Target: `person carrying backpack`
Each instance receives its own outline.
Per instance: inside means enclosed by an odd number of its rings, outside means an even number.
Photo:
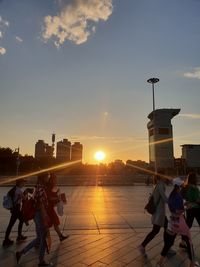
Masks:
[[[6,230],[5,237],[2,245],[5,247],[12,245],[15,242],[9,238],[11,231],[13,227],[17,220],[19,220],[18,228],[18,232],[17,241],[24,241],[27,237],[22,235],[22,233],[23,223],[24,223],[22,214],[21,209],[23,197],[23,193],[22,188],[25,184],[26,181],[24,179],[20,179],[16,181],[16,184],[8,193],[10,196],[12,200],[12,208],[10,209],[11,215],[10,220],[8,226]]]
[[[50,234],[50,233],[49,229],[52,225],[51,221],[47,213],[48,201],[46,193],[46,185],[48,178],[48,173],[42,173],[38,175],[37,182],[34,193],[33,192],[33,197],[35,204],[36,211],[33,219],[35,224],[36,236],[33,240],[28,243],[25,247],[21,249],[16,252],[16,258],[17,264],[18,264],[22,256],[24,255],[34,247],[38,246],[39,244],[38,250],[39,256],[38,254],[39,261],[38,266],[43,267],[52,266],[51,262],[46,262],[44,258],[45,258],[45,251],[49,252]]]

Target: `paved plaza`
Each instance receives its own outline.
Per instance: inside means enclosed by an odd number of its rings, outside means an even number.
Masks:
[[[60,217],[62,233],[70,236],[67,240],[60,242],[54,230],[51,228],[52,244],[50,254],[46,256],[46,259],[52,261],[54,266],[60,267],[69,266],[80,267],[93,266],[97,267],[112,266],[118,266],[151,267],[155,266],[163,245],[162,237],[163,231],[147,246],[147,256],[141,255],[137,248],[146,234],[150,231],[151,227],[150,216],[144,212],[144,206],[149,194],[152,190],[152,186],[104,186],[71,186],[66,187],[61,187],[61,191],[65,193],[69,202],[65,207],[65,215]],[[15,251],[23,248],[25,244],[34,238],[35,234],[33,221],[29,226],[24,226],[24,235],[28,236],[27,242],[17,243],[6,249],[0,247],[0,266],[5,267],[17,266],[15,258]],[[184,267],[188,266],[187,254],[184,250],[179,248],[180,237],[178,237],[173,248],[177,254],[173,256],[168,256],[164,266],[169,267],[179,266]],[[36,267],[38,263],[38,257],[36,249],[34,249],[22,257],[18,266],[25,267]],[[195,220],[192,230],[193,241],[197,261],[200,261],[200,231]],[[9,218],[9,212],[1,206],[0,209],[1,220],[0,227],[0,243],[2,243]],[[10,237],[16,241],[18,223],[16,223]],[[8,187],[0,187],[0,199],[8,191]]]

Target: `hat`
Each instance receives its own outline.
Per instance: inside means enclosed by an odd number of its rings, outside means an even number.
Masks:
[[[184,181],[179,177],[176,177],[178,178],[174,178],[172,181],[172,183],[175,187],[176,184],[176,186],[180,186],[183,185]]]

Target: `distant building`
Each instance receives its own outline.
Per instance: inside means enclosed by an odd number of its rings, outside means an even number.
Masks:
[[[46,145],[44,141],[45,140],[38,140],[36,144],[35,145],[35,157],[36,159],[43,158],[45,157],[46,151]]]
[[[79,142],[75,142],[71,147],[71,161],[75,161],[80,160],[82,161],[83,149],[83,145]]]
[[[132,161],[134,160],[127,160],[126,163],[126,165],[132,167],[132,168],[137,170],[140,171],[145,171],[149,169],[149,164],[147,162],[140,160]]]
[[[38,140],[36,144],[35,145],[35,158],[37,159],[48,158],[52,158],[53,156],[53,150],[52,146],[49,146],[46,142],[45,144],[44,140]]]
[[[156,162],[157,170],[161,169],[174,168],[174,162],[173,139],[173,132],[172,128],[171,119],[175,116],[180,112],[180,109],[157,109],[149,114],[148,117],[150,120],[147,125],[149,137],[149,158],[150,164],[153,168],[155,165],[155,160]]]
[[[181,158],[184,159],[185,163],[185,166],[188,168],[200,168],[200,145],[194,144],[185,144],[183,145],[182,146],[182,154]]]
[[[62,162],[69,162],[71,159],[71,142],[67,139],[63,139],[63,141],[61,141],[57,142],[56,157],[57,161]]]

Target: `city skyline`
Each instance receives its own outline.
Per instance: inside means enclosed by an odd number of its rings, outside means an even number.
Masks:
[[[191,0],[162,1],[158,0],[149,1],[91,0],[60,0],[42,2],[38,0],[3,1],[0,4],[0,89],[1,147],[20,148],[20,153],[34,155],[34,146],[37,140],[42,139],[51,144],[51,133],[56,132],[56,140],[67,138],[73,142],[79,141],[83,146],[83,163],[95,163],[94,155],[96,151],[101,150],[106,153],[105,163],[118,159],[127,160],[142,160],[149,161],[147,118],[153,109],[151,85],[147,83],[147,79],[157,76],[160,80],[155,86],[155,109],[166,108],[181,109],[180,114],[172,120],[174,143],[174,154],[176,158],[181,157],[181,145],[188,144],[200,144],[200,109],[199,105],[200,93],[199,87],[200,73],[200,57],[199,53],[200,33],[199,1]]]

